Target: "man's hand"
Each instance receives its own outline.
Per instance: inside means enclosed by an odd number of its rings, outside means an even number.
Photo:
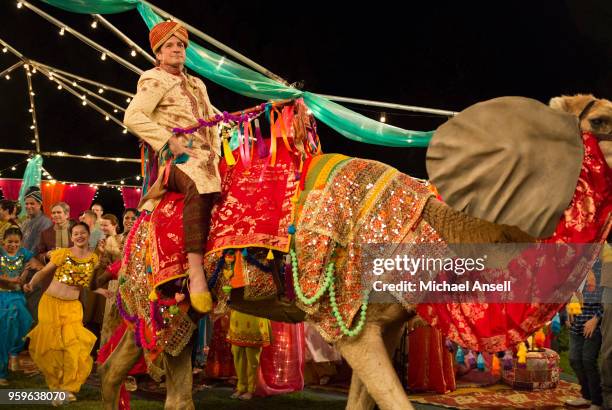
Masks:
[[[30,281],[29,283],[25,284],[22,289],[25,293],[28,293],[32,291],[33,290],[33,286]]]
[[[176,159],[183,154],[189,155],[192,158],[197,158],[197,155],[194,149],[187,147],[187,141],[185,137],[181,136],[173,135],[168,141],[168,147]]]
[[[115,295],[110,290],[102,288],[99,288],[93,291],[93,292],[101,295],[108,299],[109,298],[111,298]]]
[[[97,252],[101,255],[103,255],[105,251],[106,243],[106,239],[103,238],[98,241],[97,248]]]
[[[583,331],[583,335],[587,338],[593,337],[592,336],[597,327],[599,320],[597,316],[593,316],[593,317],[586,322],[585,322]]]

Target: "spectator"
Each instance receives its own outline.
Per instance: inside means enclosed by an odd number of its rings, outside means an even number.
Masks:
[[[97,218],[98,218],[96,213],[90,210],[83,212],[82,216],[80,217],[80,221],[84,222],[90,228],[91,234],[89,238],[89,245],[91,249],[96,249],[99,241],[104,238],[104,234],[101,229],[96,226]]]
[[[38,247],[42,231],[52,226],[51,220],[43,214],[42,207],[42,195],[40,189],[37,187],[30,187],[25,194],[25,205],[27,218],[23,225],[23,231],[24,237],[23,246],[33,253],[37,252]]]
[[[103,215],[104,211],[103,207],[100,203],[96,202],[94,203],[93,203],[90,209],[96,214],[98,221]]]
[[[11,227],[19,227],[19,224],[17,220],[17,206],[14,201],[6,200],[0,200],[0,238],[2,238],[6,230]]]
[[[589,410],[601,410],[603,401],[600,375],[598,367],[598,357],[602,342],[602,337],[600,324],[603,312],[601,278],[601,264],[599,260],[593,267],[582,294],[583,300],[582,313],[570,318],[570,347],[569,356],[570,364],[576,375],[581,386],[581,399],[566,400],[566,404],[573,406],[582,406],[590,404]]]
[[[123,214],[122,222],[123,224],[123,235],[127,235],[131,229],[137,219],[139,215],[139,211],[137,209],[133,208],[126,208]]]
[[[69,231],[71,224],[69,219],[70,211],[69,205],[64,202],[58,202],[52,206],[51,211],[53,225],[42,232],[39,245],[37,251],[37,256],[41,263],[45,264],[49,261],[48,256],[49,252],[58,248],[67,248],[73,245],[70,239]]]
[[[39,188],[33,186],[28,189],[25,194],[25,205],[27,218],[23,224],[23,247],[34,254],[38,251],[38,246],[40,242],[42,232],[54,225],[49,218],[42,213],[42,195]],[[43,291],[47,284],[43,282],[42,286],[38,286],[26,295],[26,299],[29,311],[36,323],[38,319],[38,304]],[[26,265],[27,272],[26,281],[29,281],[36,270],[40,269],[42,265],[37,258],[31,258]]]
[[[603,289],[602,300],[604,311],[601,323],[602,340],[601,355],[601,374],[602,384],[603,406],[606,410],[612,410],[612,247],[607,242],[604,246],[602,261],[602,268],[601,285]]]

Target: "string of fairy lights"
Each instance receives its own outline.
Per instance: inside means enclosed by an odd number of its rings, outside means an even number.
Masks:
[[[20,67],[25,68],[29,97],[29,112],[31,116],[31,129],[34,136],[29,140],[35,147],[35,151],[0,149],[0,153],[38,153],[45,156],[62,156],[76,158],[115,161],[140,162],[137,158],[127,158],[69,154],[61,151],[55,152],[42,152],[36,112],[36,94],[32,82],[32,76],[39,72],[55,84],[58,91],[66,92],[79,100],[82,106],[95,110],[108,122],[113,122],[119,126],[123,134],[130,132],[116,116],[124,112],[125,108],[117,102],[117,98],[125,99],[125,103],[129,104],[134,94],[36,61],[28,58],[12,47],[4,40],[0,39],[1,53],[12,53],[21,60],[0,73],[7,81],[11,80],[11,73]],[[144,71],[127,60],[106,48],[80,32],[24,0],[16,0],[17,9],[27,8],[57,27],[59,36],[63,37],[68,33],[97,51],[102,62],[111,60],[139,75]],[[153,57],[99,14],[92,14],[91,29],[95,29],[101,24],[129,46],[129,55],[134,58],[140,55],[150,62],[155,62]],[[331,100],[376,106],[381,108],[406,110],[446,116],[456,114],[448,111],[363,100],[352,99],[343,97],[322,95]],[[272,74],[262,67],[228,47],[183,22],[180,22],[191,32],[202,39],[218,47],[266,75]],[[137,181],[142,177],[137,176],[93,183],[92,186],[106,186],[120,188],[125,185],[127,179],[135,177]],[[154,10],[165,18],[180,21],[155,6]],[[385,124],[388,120],[387,112],[381,112],[378,120]],[[52,181],[53,177],[47,172],[46,179]],[[112,96],[107,98],[109,92]],[[72,184],[77,182],[67,182]]]

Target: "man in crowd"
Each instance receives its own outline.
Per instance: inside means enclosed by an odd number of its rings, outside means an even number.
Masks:
[[[96,249],[99,241],[104,238],[104,234],[101,229],[96,226],[98,219],[97,214],[93,211],[87,210],[80,216],[80,220],[88,225],[90,229],[90,233],[89,244],[90,248]]]
[[[603,403],[604,410],[612,410],[612,247],[606,243],[604,249],[602,259],[602,268],[601,285],[603,288],[602,300],[604,311],[601,324],[602,338],[602,344],[600,353],[601,357],[601,376]]]
[[[52,226],[52,221],[42,212],[42,193],[38,187],[31,187],[26,191],[25,198],[25,206],[27,218],[23,225],[23,247],[36,254],[40,240],[41,232]]]
[[[33,186],[28,189],[25,194],[25,207],[27,218],[23,225],[23,247],[35,254],[37,254],[42,232],[53,225],[52,221],[42,212],[42,194],[39,188]],[[38,308],[38,304],[44,288],[49,284],[45,283],[35,287],[32,292],[26,293],[26,298],[28,309],[35,323],[37,322]],[[26,267],[29,271],[28,277],[26,278],[26,282],[30,280],[36,271],[43,266],[37,258],[31,258]]]
[[[71,224],[69,218],[70,212],[70,208],[68,204],[64,202],[58,202],[52,206],[51,213],[53,224],[50,228],[44,230],[41,234],[40,242],[36,253],[38,258],[42,264],[46,264],[49,261],[48,252],[58,248],[65,248],[70,247],[73,245],[71,240],[70,229]]]

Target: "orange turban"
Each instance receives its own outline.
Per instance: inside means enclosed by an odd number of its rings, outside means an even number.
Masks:
[[[172,36],[175,36],[181,40],[185,45],[186,48],[188,44],[188,32],[183,26],[176,22],[171,21],[169,22],[162,22],[155,25],[149,34],[150,46],[154,53]]]

